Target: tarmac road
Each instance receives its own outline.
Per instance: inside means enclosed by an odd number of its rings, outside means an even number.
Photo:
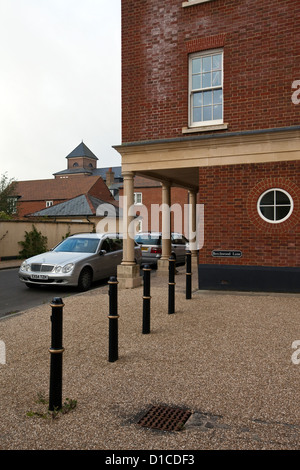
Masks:
[[[63,287],[59,288],[54,286],[46,286],[30,289],[24,284],[19,281],[18,274],[18,269],[4,269],[0,271],[0,318],[9,314],[15,313],[34,307],[48,303],[50,304],[54,296],[55,297],[64,297],[76,294],[77,292],[76,288],[68,287]],[[105,280],[100,283],[95,284],[96,287],[107,284]]]

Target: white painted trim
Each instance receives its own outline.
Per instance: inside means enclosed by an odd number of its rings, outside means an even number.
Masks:
[[[143,205],[142,200],[143,194],[140,190],[139,192],[134,192],[134,205]],[[141,201],[139,202],[137,202],[137,196],[139,193]]]
[[[183,134],[201,132],[211,131],[220,130],[225,130],[228,128],[228,124],[226,123],[222,123],[224,124],[212,125],[203,126],[195,127],[189,127],[182,128],[182,132]]]
[[[199,52],[195,52],[189,55],[189,72],[188,109],[188,128],[198,127],[198,128],[223,124],[224,108],[224,56],[224,52],[223,48],[219,48],[215,49],[211,49],[204,51]],[[193,94],[192,83],[192,59],[197,58],[210,57],[216,54],[221,54],[222,58],[221,87],[215,87],[211,86],[206,90],[213,90],[219,88],[221,88],[223,96],[222,101],[222,119],[209,121],[195,122],[194,124],[192,117],[192,98]],[[202,88],[198,91],[205,91],[206,88]]]
[[[257,202],[257,210],[260,217],[265,221],[271,224],[279,224],[283,222],[289,218],[293,212],[294,206],[293,198],[291,196],[287,191],[281,188],[277,187],[273,188],[271,188],[263,192],[260,196]],[[262,214],[260,204],[261,200],[265,194],[272,191],[280,191],[284,193],[289,199],[290,203],[290,209],[288,213],[284,218],[277,220],[271,220],[267,218]],[[274,205],[270,205],[270,207],[274,207],[274,212],[276,208],[276,202],[275,200]]]
[[[209,1],[213,1],[211,0],[187,0],[189,1],[185,1],[182,3],[182,7],[187,7],[202,3],[208,2]]]

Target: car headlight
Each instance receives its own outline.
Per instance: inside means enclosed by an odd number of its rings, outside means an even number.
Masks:
[[[31,264],[27,264],[25,260],[21,265],[20,269],[22,270],[20,271],[30,271],[31,266],[29,265]]]
[[[56,273],[57,273],[61,272],[62,268],[61,266],[55,266],[54,271]]]
[[[69,273],[73,270],[74,266],[74,263],[70,263],[66,265],[62,268],[62,272],[65,273]]]

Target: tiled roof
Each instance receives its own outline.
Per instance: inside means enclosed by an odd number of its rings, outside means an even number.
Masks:
[[[122,167],[120,166],[117,166],[113,167],[97,168],[93,170],[93,174],[95,174],[100,175],[105,181],[106,179],[106,173],[111,169],[114,174],[114,178],[117,179],[122,179],[123,181],[122,172]]]
[[[59,175],[79,174],[85,173],[83,174],[91,175],[93,174],[93,170],[88,169],[80,167],[75,167],[77,168],[68,169],[57,172],[53,174],[54,176]]]
[[[65,158],[84,157],[86,157],[98,160],[98,159],[88,147],[82,142]]]
[[[70,178],[38,180],[21,181],[17,182],[14,193],[20,197],[19,201],[47,200],[71,199],[81,194],[86,194],[100,178],[99,176],[76,176],[78,177]]]
[[[119,167],[115,167],[95,168],[73,168],[62,170],[53,174],[54,176],[61,175],[75,174],[80,173],[84,173],[96,176],[101,176],[105,182],[106,178],[106,175],[107,171],[111,168],[114,173],[114,177],[117,182],[123,181],[122,173],[122,169],[120,165]]]
[[[107,202],[86,194],[81,195],[67,201],[57,204],[36,212],[29,215],[32,216],[65,217],[72,216],[93,216],[97,215],[102,216],[108,215],[106,216],[114,215],[119,216],[120,211],[118,207]],[[97,209],[99,206],[99,214],[97,214]],[[109,214],[105,214],[106,211]]]

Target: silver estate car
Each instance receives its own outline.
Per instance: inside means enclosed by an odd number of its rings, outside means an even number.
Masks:
[[[19,279],[29,287],[33,287],[39,285],[60,285],[77,286],[80,291],[85,291],[89,289],[93,281],[109,278],[117,273],[117,265],[121,264],[123,249],[123,242],[122,235],[117,233],[113,234],[85,233],[71,235],[60,243],[52,250],[35,256],[28,259],[23,262],[19,270]],[[140,247],[136,243],[135,250],[135,259],[138,264],[141,264],[142,259]]]
[[[157,260],[161,257],[162,251],[162,232],[140,232],[135,237],[135,241],[141,246],[142,254],[142,262],[146,264],[157,265]],[[186,251],[188,248],[188,241],[182,234],[178,233],[171,233],[171,252],[175,254],[176,260],[176,264],[180,263],[185,262]]]

